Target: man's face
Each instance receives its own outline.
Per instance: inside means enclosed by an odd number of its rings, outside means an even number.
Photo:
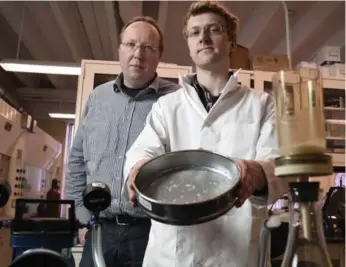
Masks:
[[[139,22],[135,22],[128,26],[123,33],[122,38],[122,42],[119,48],[119,60],[125,80],[131,81],[132,86],[136,86],[140,87],[143,86],[151,80],[154,76],[160,59],[159,44],[160,37],[156,29],[151,24],[141,21]]]
[[[225,22],[223,18],[213,13],[205,13],[197,16],[193,16],[188,20],[186,30],[187,41],[191,58],[197,66],[203,69],[208,69],[221,61],[228,61],[231,45],[228,36]]]

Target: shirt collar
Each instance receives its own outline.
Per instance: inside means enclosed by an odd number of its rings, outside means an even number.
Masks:
[[[159,78],[157,74],[158,73],[155,73],[155,77],[151,84],[145,89],[148,90],[154,90],[157,94],[159,90]],[[119,92],[121,90],[123,82],[123,73],[120,73],[115,80],[114,85],[114,90],[115,92]]]

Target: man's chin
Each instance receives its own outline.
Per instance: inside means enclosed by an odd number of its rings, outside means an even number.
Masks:
[[[130,78],[133,80],[139,80],[143,78],[144,76],[144,72],[142,71],[131,71],[131,73],[129,73]]]
[[[196,66],[202,69],[207,69],[209,70],[211,68],[219,68],[221,64],[222,66],[224,63],[225,58],[220,55],[213,54],[215,55],[204,55],[203,57],[199,57],[195,59],[197,60],[194,62]]]

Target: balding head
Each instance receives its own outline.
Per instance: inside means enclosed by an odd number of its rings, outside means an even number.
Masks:
[[[124,81],[125,85],[131,88],[141,88],[147,85],[155,76],[156,71],[163,49],[162,33],[153,19],[146,17],[140,17],[132,20],[129,23],[125,25],[121,34],[121,44],[119,48],[119,59],[124,77]]]

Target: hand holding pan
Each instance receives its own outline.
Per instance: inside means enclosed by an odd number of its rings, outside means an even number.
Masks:
[[[235,202],[235,206],[238,207],[242,206],[243,204],[255,191],[263,189],[265,187],[266,183],[265,175],[261,166],[257,161],[251,160],[233,159],[238,165],[240,169],[240,180],[237,187],[234,192],[236,197],[237,197],[237,201]]]
[[[145,158],[147,159],[143,159],[137,162],[131,169],[128,176],[129,177],[127,183],[126,187],[127,187],[128,197],[129,201],[133,204],[131,205],[135,205],[137,204],[136,195],[134,187],[134,182],[139,170],[144,164],[150,160],[150,158]]]
[[[170,152],[150,160],[146,159],[136,164],[129,176],[129,182],[127,187],[130,198],[132,202],[136,197],[138,203],[146,214],[154,220],[164,223],[174,225],[190,225],[202,223],[215,219],[224,214],[232,208],[236,201],[235,191],[240,180],[240,166],[233,160],[227,157],[205,150],[184,150],[182,151]]]

